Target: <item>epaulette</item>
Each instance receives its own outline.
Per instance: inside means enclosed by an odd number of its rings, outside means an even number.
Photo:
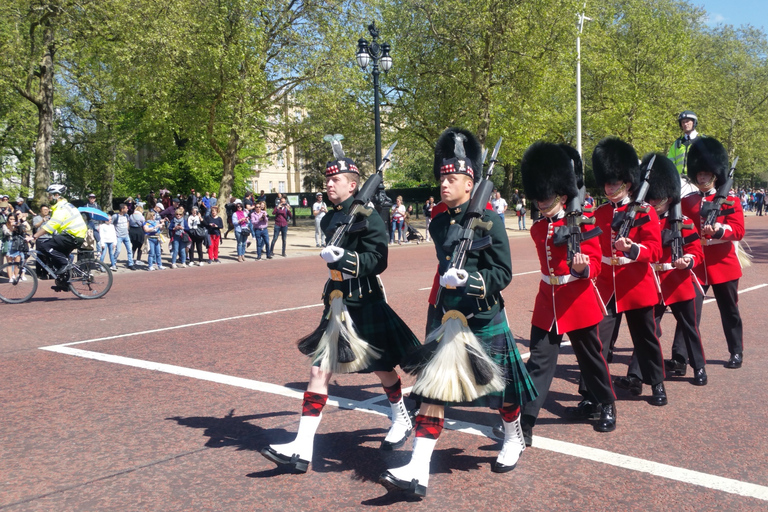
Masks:
[[[432,217],[433,219],[442,213],[447,212],[448,207],[447,207],[445,203],[441,202],[439,202],[433,207],[432,212]]]

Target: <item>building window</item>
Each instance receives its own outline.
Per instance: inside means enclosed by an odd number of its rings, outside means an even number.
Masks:
[[[269,181],[269,185],[268,190],[269,188],[270,193],[274,190],[273,187],[273,182],[271,181]]]
[[[287,192],[286,187],[286,183],[283,181],[279,181],[279,188],[278,192],[282,193],[286,193]]]

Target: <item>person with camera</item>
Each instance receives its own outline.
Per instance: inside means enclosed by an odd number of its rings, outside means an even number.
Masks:
[[[323,194],[319,191],[316,195],[317,200],[312,207],[312,211],[315,221],[315,235],[316,247],[325,246],[324,234],[322,232],[320,224],[327,211],[327,207],[323,201]]]
[[[286,242],[288,223],[292,216],[291,208],[285,196],[281,196],[279,204],[273,209],[274,225],[273,239],[270,248],[270,254],[274,254],[274,248],[277,241],[278,235],[280,235],[282,239],[282,256],[286,258]]]

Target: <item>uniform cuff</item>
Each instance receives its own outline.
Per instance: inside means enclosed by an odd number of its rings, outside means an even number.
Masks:
[[[628,258],[633,260],[637,260],[640,254],[640,246],[637,244],[633,243],[629,251],[625,253]]]
[[[576,272],[572,267],[570,270],[570,274],[575,277],[578,278],[589,278],[590,274],[590,267],[588,266],[580,273]]]
[[[334,270],[338,270],[353,277],[358,277],[359,273],[359,268],[358,253],[354,251],[349,251],[345,250],[341,259],[328,266]]]
[[[465,294],[469,296],[480,298],[485,298],[485,284],[482,275],[478,272],[473,272],[469,274],[465,288]]]

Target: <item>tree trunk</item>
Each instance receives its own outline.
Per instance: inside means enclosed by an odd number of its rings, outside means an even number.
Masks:
[[[44,53],[41,60],[39,81],[40,85],[38,109],[39,117],[38,131],[35,149],[35,172],[33,205],[36,210],[41,204],[47,202],[47,188],[51,183],[51,156],[53,123],[54,69],[54,57],[55,49],[53,25],[49,17],[43,23],[43,47]]]
[[[219,193],[219,201],[224,204],[228,203],[231,192],[232,194],[234,183],[234,173],[235,167],[238,161],[238,156],[239,136],[234,128],[232,127],[226,150],[220,154],[223,162],[223,173]]]

